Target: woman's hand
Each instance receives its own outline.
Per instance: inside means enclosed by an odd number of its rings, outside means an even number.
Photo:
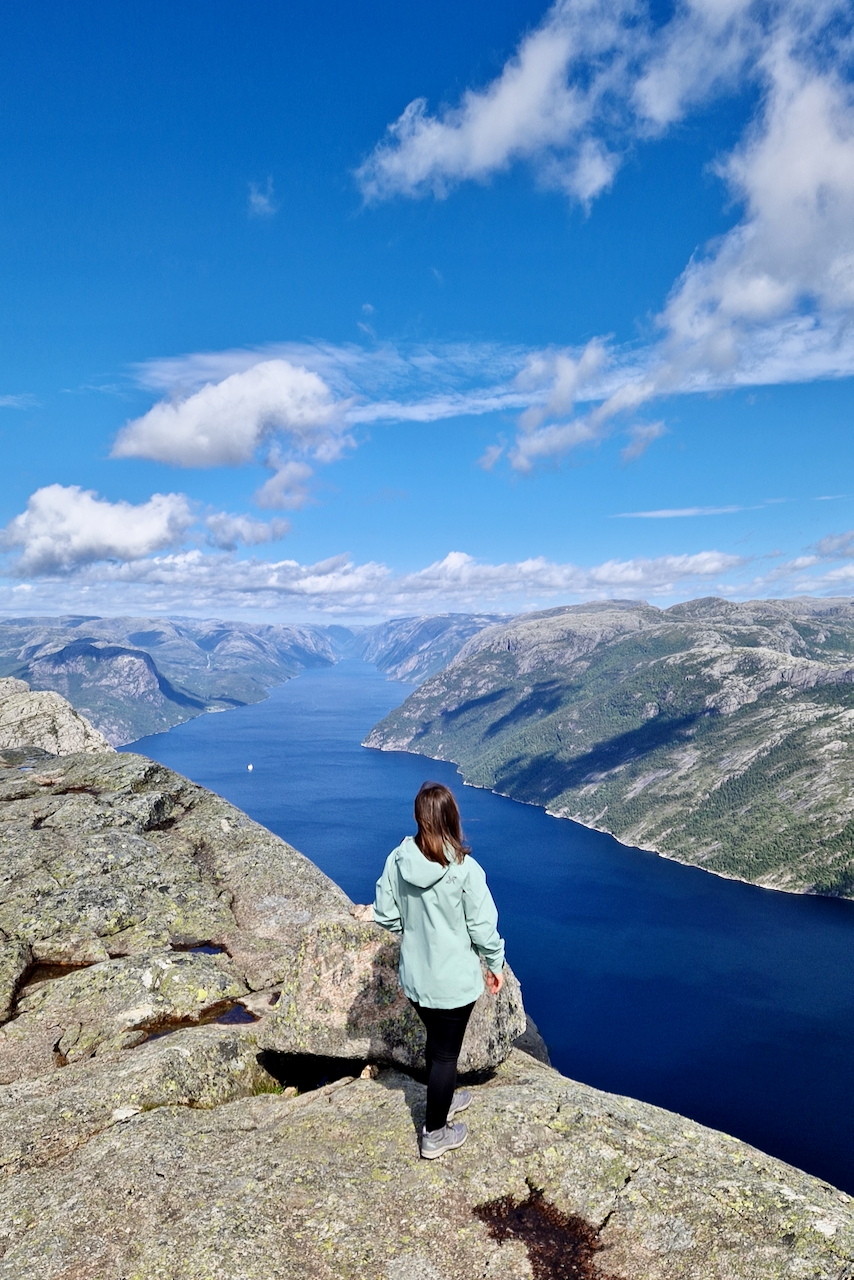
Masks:
[[[503,973],[496,974],[488,970],[486,976],[486,985],[488,990],[493,996],[497,996],[504,984],[504,977]]]

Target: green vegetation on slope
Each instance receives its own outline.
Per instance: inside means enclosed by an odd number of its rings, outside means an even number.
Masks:
[[[784,888],[854,896],[854,634],[854,608],[849,601],[754,602],[743,606],[707,599],[663,610],[620,602],[549,611],[489,629],[469,643],[445,671],[429,680],[371,733],[367,745],[405,749],[457,762],[467,780],[499,791],[719,873]]]

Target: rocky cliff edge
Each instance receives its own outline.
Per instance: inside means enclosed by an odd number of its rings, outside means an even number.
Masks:
[[[82,715],[57,693],[52,691],[31,691],[26,681],[8,677],[0,679],[0,749],[34,746],[56,755],[63,756],[80,752],[108,752],[114,750],[104,736]]]
[[[422,1034],[396,983],[396,945],[307,859],[224,801],[142,756],[88,752],[62,757],[25,747],[0,753],[0,1277],[20,1280],[266,1280],[449,1280],[576,1277],[622,1280],[766,1280],[777,1277],[837,1280],[854,1275],[854,1213],[848,1196],[737,1141],[664,1111],[576,1084],[513,1045],[525,1023],[518,986],[512,977],[498,1002],[483,995],[464,1048],[463,1066],[476,1073],[468,1145],[436,1162],[419,1161],[416,1138],[424,1107]]]

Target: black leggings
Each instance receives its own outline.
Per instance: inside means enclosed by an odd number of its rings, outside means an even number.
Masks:
[[[427,1107],[425,1125],[426,1131],[434,1131],[445,1127],[457,1079],[457,1063],[466,1029],[474,1004],[452,1009],[438,1009],[422,1007],[413,1001],[413,1006],[426,1027]]]

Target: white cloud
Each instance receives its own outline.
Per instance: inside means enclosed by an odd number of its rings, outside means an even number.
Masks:
[[[349,442],[343,431],[339,410],[327,385],[317,373],[283,359],[256,360],[249,367],[229,374],[219,382],[208,382],[185,397],[161,401],[142,417],[127,424],[118,434],[111,456],[145,458],[186,467],[238,466],[252,461],[260,450],[270,447],[273,436],[285,441],[292,449],[309,453],[322,461],[332,461]]]
[[[467,90],[459,106],[432,117],[422,97],[410,103],[356,175],[366,200],[373,201],[399,194],[416,196],[431,192],[441,198],[453,184],[466,180],[482,181],[518,160],[534,160],[544,181],[561,187],[586,203],[611,184],[618,162],[602,138],[591,135],[600,114],[625,82],[628,68],[646,42],[645,32],[636,19],[636,6],[628,0],[561,0],[548,13],[541,26],[525,37],[498,77],[482,90]]]
[[[818,329],[830,354],[841,347],[851,351],[847,333],[854,305],[854,95],[833,71],[819,71],[797,60],[791,47],[781,40],[762,60],[768,84],[764,118],[720,169],[736,197],[745,204],[745,218],[713,247],[710,254],[689,264],[661,316],[666,332],[664,359],[655,381],[664,390],[669,382],[683,383],[693,370],[749,375],[754,333],[766,333],[768,326],[811,318],[809,329],[801,337],[814,340]]]
[[[19,574],[41,574],[67,570],[97,560],[136,560],[181,541],[194,519],[186,497],[180,494],[156,494],[145,503],[134,505],[123,501],[111,503],[77,487],[54,484],[37,490],[30,498],[25,511],[10,521],[0,537],[0,547],[19,551],[16,567]]]
[[[636,355],[636,365],[617,370],[618,353],[600,361],[596,371],[600,385],[616,372],[615,383],[596,407],[567,423],[549,423],[561,410],[546,403],[540,424],[531,429],[531,413],[523,414],[511,463],[521,471],[607,433],[615,417],[670,394],[854,375],[854,92],[833,67],[820,69],[802,52],[800,30],[779,26],[760,60],[766,86],[762,114],[719,170],[745,214],[738,224],[686,267],[659,317],[662,340]],[[562,375],[556,366],[550,383],[559,399]]]
[[[690,107],[705,100],[714,93],[734,86],[751,58],[755,58],[762,42],[762,31],[758,6],[750,0],[685,0],[675,8],[674,16],[651,45],[646,63],[631,90],[632,101],[640,121],[647,122],[652,131],[662,130],[682,117]]]
[[[506,384],[457,393],[473,413],[511,405],[512,390],[526,400],[516,443],[507,454],[512,467],[524,471],[608,434],[615,417],[672,394],[854,375],[854,100],[850,80],[851,44],[847,6],[836,0],[680,0],[670,20],[656,27],[641,3],[558,0],[490,85],[466,92],[458,106],[432,116],[421,99],[410,105],[358,173],[366,198],[444,194],[458,181],[483,179],[522,158],[535,162],[539,176],[588,202],[613,179],[619,152],[665,130],[717,94],[758,90],[756,112],[737,147],[716,166],[740,215],[730,231],[691,259],[658,316],[661,339],[624,353],[597,339],[583,351],[533,353]],[[368,405],[360,412],[425,420],[454,411],[454,396],[440,393],[408,406],[393,402]],[[624,452],[635,457],[652,437],[638,433]],[[596,405],[579,415],[575,403]]]
[[[218,512],[205,518],[204,523],[207,530],[207,540],[209,544],[221,550],[230,551],[236,550],[238,546],[253,546],[278,541],[289,531],[290,525],[286,520],[259,521],[247,516]]]
[[[272,177],[268,177],[267,181],[263,189],[253,182],[249,183],[248,212],[250,217],[261,218],[271,218],[278,210],[279,206],[275,199]]]
[[[226,609],[245,616],[277,614],[289,617],[315,615],[378,617],[425,610],[538,607],[559,601],[620,596],[668,595],[677,589],[689,592],[692,584],[706,585],[741,566],[741,558],[716,551],[693,554],[610,561],[592,568],[556,563],[540,557],[514,563],[488,564],[456,551],[421,570],[397,574],[381,563],[356,564],[344,554],[309,566],[290,560],[237,559],[194,549],[121,564],[105,563],[85,565],[59,583],[54,577],[29,584],[28,609],[146,612],[175,610],[185,613],[208,614]],[[11,592],[0,590],[0,607],[15,608]]]
[[[125,501],[110,502],[80,488],[55,484],[33,492],[25,510],[0,531],[0,550],[13,554],[9,568],[17,576],[66,575],[84,566],[106,561],[139,562],[161,550],[200,540],[221,550],[234,550],[240,546],[254,546],[279,540],[290,530],[287,520],[260,521],[245,515],[215,512],[200,516],[184,494],[155,494],[146,502],[134,505]]]
[[[742,564],[742,558],[715,551],[696,554],[614,560],[586,569],[570,564],[555,563],[539,557],[511,564],[485,564],[462,552],[452,552],[442,560],[417,573],[401,577],[396,584],[398,593],[426,593],[442,598],[444,594],[461,595],[472,603],[477,599],[487,603],[500,600],[503,596],[538,595],[545,597],[570,594],[575,596],[610,595],[621,592],[658,594],[672,591],[677,583],[723,574]]]
[[[445,195],[454,184],[467,180],[480,181],[522,159],[534,162],[540,178],[587,203],[611,185],[623,152],[638,139],[658,135],[715,96],[742,90],[745,80],[755,80],[769,51],[787,41],[801,58],[818,48],[825,57],[836,39],[836,52],[845,54],[845,37],[831,25],[847,11],[841,0],[688,0],[678,0],[669,19],[658,25],[644,0],[556,0],[538,28],[525,36],[498,76],[484,88],[466,90],[459,105],[430,116],[425,98],[412,100],[355,175],[368,201],[394,196]]]

